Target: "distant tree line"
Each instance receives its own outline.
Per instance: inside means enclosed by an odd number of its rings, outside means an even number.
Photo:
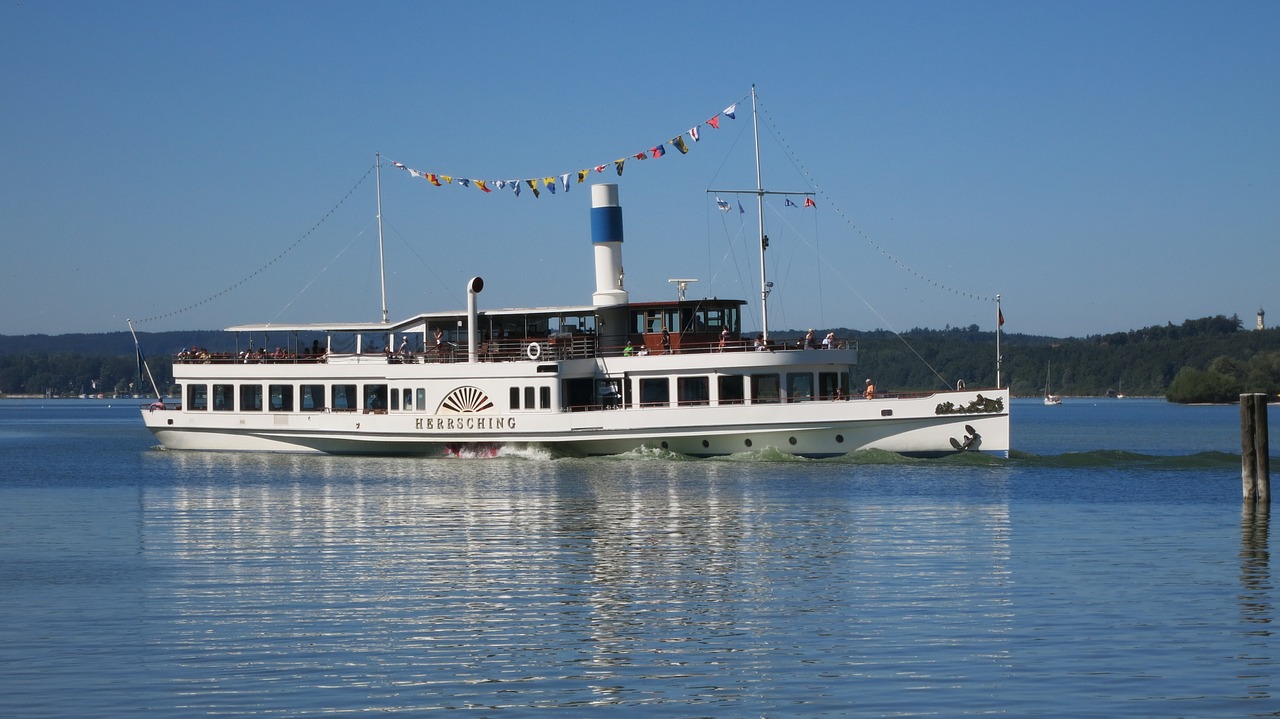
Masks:
[[[1001,381],[1017,396],[1040,396],[1048,379],[1055,393],[1080,396],[1102,396],[1119,392],[1135,396],[1164,396],[1174,402],[1236,402],[1241,392],[1280,393],[1280,330],[1244,330],[1238,317],[1217,316],[1117,333],[1068,339],[1020,334],[1001,335]],[[149,380],[140,376],[132,336],[124,332],[103,334],[0,336],[0,395],[151,394]],[[860,349],[858,371],[884,391],[922,391],[954,386],[961,379],[971,388],[995,385],[995,333],[973,326],[938,329],[917,328],[903,333],[834,328],[838,338],[856,341]],[[234,352],[255,346],[307,345],[313,337],[250,337],[219,331],[139,333],[139,344],[163,393],[172,387],[172,358],[184,348],[201,347],[217,352]],[[771,340],[794,345],[803,335],[802,331],[771,332]]]

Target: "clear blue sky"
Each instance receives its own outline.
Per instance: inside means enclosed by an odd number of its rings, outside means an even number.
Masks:
[[[1259,306],[1280,315],[1280,2],[854,2],[808,3],[60,2],[11,0],[0,8],[0,243],[0,334],[119,331],[131,317],[141,330],[208,329],[253,322],[376,321],[380,315],[373,167],[375,153],[420,170],[473,179],[521,179],[556,175],[612,161],[667,141],[759,89],[766,189],[818,192],[816,210],[767,205],[772,329],[843,326],[862,329],[994,325],[993,296],[1002,294],[1006,331],[1068,336],[1105,333],[1217,314],[1239,314],[1251,328]],[[587,185],[543,197],[429,185],[393,167],[381,172],[391,318],[464,307],[463,283],[474,274],[486,278],[482,307],[589,304],[593,288]],[[746,107],[689,149],[591,178],[619,183],[626,227],[626,285],[634,300],[674,298],[668,277],[699,278],[688,294],[752,299],[748,331],[759,327],[754,212],[720,214],[706,189],[754,187],[748,112]]]

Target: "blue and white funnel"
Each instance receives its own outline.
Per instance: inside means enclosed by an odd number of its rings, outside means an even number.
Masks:
[[[593,295],[593,305],[600,307],[628,304],[628,295],[623,286],[624,275],[621,250],[623,238],[622,211],[618,203],[618,186],[614,184],[598,184],[592,186],[592,200],[591,223],[595,265],[596,289]]]

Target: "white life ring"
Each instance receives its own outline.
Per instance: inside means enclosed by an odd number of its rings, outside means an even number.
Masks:
[[[540,359],[542,352],[541,344],[536,342],[530,342],[526,348],[526,354],[530,360],[536,360]]]

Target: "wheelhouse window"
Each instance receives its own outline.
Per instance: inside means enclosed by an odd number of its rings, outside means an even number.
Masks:
[[[670,385],[669,378],[648,378],[640,380],[640,402],[642,406],[660,406],[670,404]]]
[[[326,390],[324,385],[320,384],[308,384],[300,386],[301,411],[323,411],[326,406]]]
[[[818,377],[819,399],[834,399],[847,397],[848,392],[849,372],[819,372]]]
[[[240,385],[240,401],[239,408],[241,412],[254,411],[262,411],[263,407],[263,389],[262,385],[253,384],[255,385]]]
[[[212,405],[214,411],[232,411],[234,408],[234,385],[226,384],[214,384],[212,394]]]
[[[364,405],[365,410],[382,412],[388,409],[388,385],[382,384],[368,384],[363,385]]]
[[[709,378],[704,376],[697,377],[679,377],[677,383],[677,391],[678,403],[682,405],[704,405],[709,404]]]
[[[794,402],[811,401],[813,398],[813,377],[812,373],[806,372],[801,373],[797,372],[787,373],[787,397],[789,402]]]
[[[294,408],[294,386],[285,384],[271,384],[268,391],[269,401],[269,411],[278,412],[291,412]]]
[[[187,386],[186,409],[193,411],[206,411],[208,408],[208,385],[200,384],[189,384]]]
[[[751,394],[753,403],[776,403],[780,401],[780,385],[778,375],[774,374],[759,374],[751,376]]]
[[[723,375],[718,377],[719,404],[743,404],[745,396],[745,377],[737,375]]]
[[[343,385],[333,385],[331,393],[332,398],[331,405],[333,411],[354,411],[358,409],[357,386],[353,385],[341,384]]]

